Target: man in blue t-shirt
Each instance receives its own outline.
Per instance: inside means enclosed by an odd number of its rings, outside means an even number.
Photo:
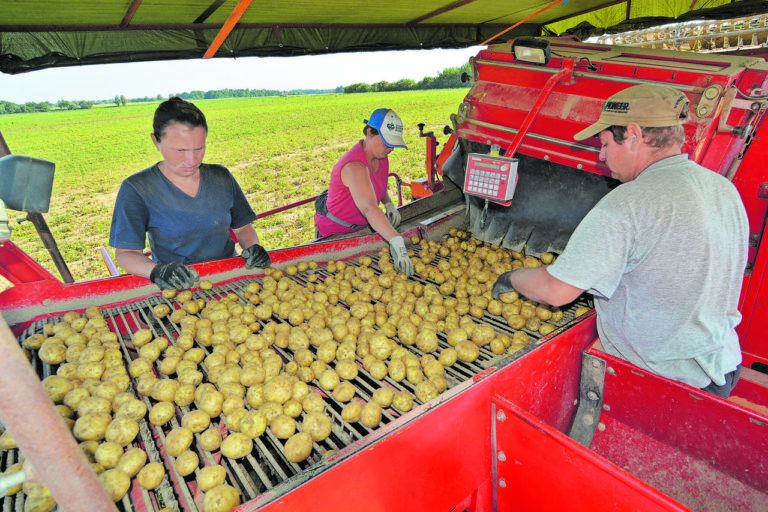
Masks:
[[[532,300],[558,306],[569,303],[586,290],[594,295],[599,339],[604,350],[649,371],[727,398],[739,377],[741,358],[739,341],[735,328],[741,320],[738,304],[747,258],[749,228],[746,213],[738,191],[727,179],[690,161],[681,151],[685,134],[682,126],[688,116],[688,99],[684,94],[666,85],[643,85],[626,88],[607,100],[598,121],[575,136],[576,141],[597,135],[601,143],[600,158],[622,184],[607,194],[580,222],[560,257],[547,268],[526,268],[502,274],[492,288],[495,298],[513,289]]]
[[[207,133],[207,122],[202,112],[190,102],[175,97],[160,104],[154,114],[152,140],[163,157],[160,162],[127,178],[120,187],[114,209],[109,242],[116,250],[117,263],[129,273],[149,279],[162,288],[184,289],[194,286],[199,276],[189,263],[233,257],[237,254],[230,230],[244,249],[241,255],[249,268],[270,266],[270,256],[261,246],[252,223],[257,217],[232,174],[223,166],[203,163]],[[152,259],[143,254],[148,236]]]

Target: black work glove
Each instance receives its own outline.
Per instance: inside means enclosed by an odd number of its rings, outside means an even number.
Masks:
[[[245,260],[246,268],[250,269],[255,267],[266,268],[271,265],[271,259],[267,251],[263,247],[258,244],[255,244],[243,250],[241,257]]]
[[[498,300],[501,294],[515,291],[514,287],[512,286],[510,281],[510,277],[513,271],[509,271],[500,275],[497,279],[492,288],[492,297]]]
[[[188,289],[193,287],[199,280],[199,275],[197,271],[190,267],[180,262],[171,262],[169,263],[160,263],[155,266],[151,272],[149,279],[162,289]]]

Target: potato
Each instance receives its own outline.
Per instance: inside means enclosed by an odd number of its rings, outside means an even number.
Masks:
[[[422,329],[416,337],[416,344],[419,349],[424,352],[427,353],[435,351],[438,347],[438,339],[436,334],[433,330],[429,329]]]
[[[416,385],[414,392],[417,399],[423,403],[427,402],[432,399],[436,397],[438,394],[436,386],[429,380],[424,380]]]
[[[490,343],[491,341],[496,335],[494,328],[489,324],[481,324],[473,329],[471,336],[472,341],[478,346],[484,346]]]
[[[407,391],[402,391],[395,394],[392,402],[392,406],[396,409],[401,412],[407,412],[411,410],[413,406],[413,398],[411,394]]]
[[[360,402],[356,401],[352,401],[345,406],[342,411],[342,419],[349,423],[353,423],[359,421],[362,411],[363,406]]]
[[[444,366],[450,366],[454,364],[457,360],[458,356],[457,351],[453,348],[447,348],[442,350],[439,356],[439,362]]]
[[[112,420],[110,414],[98,413],[96,414],[89,414],[79,417],[75,423],[73,433],[78,440],[99,440],[103,438],[107,428]]]
[[[165,470],[163,465],[158,462],[151,462],[145,465],[139,472],[137,476],[137,481],[142,488],[150,490],[155,488],[161,484],[165,476]]]
[[[222,441],[222,436],[220,431],[216,427],[211,427],[201,433],[199,439],[198,444],[200,448],[206,451],[214,451],[220,448]]]
[[[117,468],[130,477],[135,476],[144,465],[146,461],[147,456],[145,452],[139,448],[134,447],[126,451],[121,457],[116,466]]]
[[[303,461],[311,454],[313,446],[313,441],[311,435],[305,432],[301,432],[290,437],[287,441],[284,448],[287,459],[292,462],[297,463]]]
[[[310,388],[306,382],[297,381],[292,384],[292,390],[291,399],[302,402],[306,396],[310,393]]]
[[[291,398],[293,390],[293,382],[290,376],[283,374],[269,379],[264,385],[264,396],[265,400],[282,404]]]
[[[69,407],[63,404],[55,405],[55,409],[59,415],[63,418],[67,419],[71,419],[74,415],[74,411]]]
[[[574,314],[574,318],[581,316],[586,313],[587,313],[592,310],[591,309],[591,308],[583,306],[579,306],[575,311]]]
[[[273,421],[275,417],[284,413],[282,405],[275,402],[266,402],[259,407],[258,411],[265,415],[268,426]]]
[[[503,354],[507,347],[504,342],[500,336],[493,338],[490,344],[490,349],[494,354],[499,355]]]
[[[353,384],[349,382],[345,381],[340,383],[334,388],[333,392],[333,396],[334,400],[344,403],[350,401],[355,396],[356,390]]]
[[[39,349],[42,345],[42,344],[46,339],[46,335],[39,333],[31,336],[25,339],[22,344],[25,348],[31,350],[35,350]]]
[[[82,416],[94,414],[110,414],[112,410],[110,401],[105,398],[99,397],[94,397],[88,396],[79,401],[77,409],[78,415]]]
[[[146,414],[147,408],[143,401],[138,401],[135,396],[132,392],[127,391],[119,393],[112,401],[111,406],[112,410],[117,414],[121,407],[123,407],[125,404],[132,403],[135,401],[142,403],[144,412]],[[129,417],[128,413],[128,408],[125,408],[123,416]],[[142,414],[139,418],[144,415]]]
[[[418,332],[418,328],[411,322],[407,319],[402,319],[398,322],[397,333],[398,337],[402,344],[407,345],[412,345],[415,343]]]
[[[228,512],[240,504],[240,496],[238,490],[226,484],[221,484],[211,489],[205,493],[203,509],[207,512]]]
[[[542,336],[545,336],[549,334],[555,330],[556,328],[555,326],[549,323],[542,323],[538,331]]]
[[[368,370],[372,377],[378,380],[385,378],[388,372],[387,366],[385,362],[377,360],[370,363],[370,366]]]
[[[221,415],[224,398],[223,394],[215,390],[210,390],[201,394],[198,400],[199,409],[207,413],[211,419]]]
[[[330,417],[320,412],[310,412],[304,419],[302,425],[302,431],[309,433],[314,441],[321,441],[325,439],[330,435],[332,428],[332,423]]]
[[[139,429],[138,423],[133,419],[125,417],[120,417],[113,420],[106,429],[105,434],[106,440],[117,443],[124,447],[130,444],[134,440],[138,433]]]
[[[228,414],[225,415],[225,423],[227,427],[230,432],[236,431],[240,431],[240,424],[242,419],[248,411],[242,406],[231,409]]]
[[[335,370],[331,369],[326,369],[320,376],[319,381],[320,385],[324,390],[328,391],[332,391],[340,382],[339,377]]]
[[[24,503],[24,512],[47,512],[52,510],[56,507],[56,503],[49,489],[42,484],[36,483],[27,483],[23,485],[24,491],[26,495]]]
[[[466,362],[472,362],[476,360],[479,355],[479,348],[474,342],[466,340],[461,342],[456,345],[457,356],[459,360]]]
[[[135,347],[139,348],[147,344],[152,340],[153,336],[152,331],[148,329],[141,329],[133,333],[132,342]]]
[[[176,391],[173,402],[180,407],[184,407],[188,406],[194,402],[195,386],[191,384],[180,384]]]
[[[94,459],[106,469],[110,469],[116,467],[125,452],[122,445],[113,441],[108,441],[100,444],[94,453]]]
[[[226,479],[226,471],[224,467],[220,465],[211,465],[203,468],[199,471],[196,479],[199,489],[205,492],[215,487],[224,483]]]
[[[129,476],[119,469],[108,469],[99,475],[99,478],[105,488],[113,501],[117,502],[123,498],[128,490],[131,480]]]
[[[401,360],[393,360],[395,361],[390,361],[388,371],[389,376],[393,381],[399,382],[406,378],[406,368],[405,363]]]
[[[360,422],[365,426],[369,428],[376,428],[380,424],[382,415],[381,406],[375,402],[370,402],[362,408]]]
[[[223,455],[231,459],[238,459],[250,454],[253,448],[253,442],[250,437],[238,432],[235,432],[226,437],[221,444],[221,451]]]
[[[43,380],[42,383],[43,387],[53,402],[58,403],[62,402],[64,398],[74,387],[70,381],[57,375],[50,375]]]
[[[464,328],[460,327],[455,327],[448,331],[447,336],[447,340],[450,346],[454,346],[463,341],[467,340],[468,336],[467,332]]]
[[[355,361],[351,361],[345,360],[337,363],[336,367],[336,371],[340,378],[347,380],[352,380],[356,378],[358,374],[359,369]]]
[[[295,418],[301,415],[303,408],[302,403],[292,398],[287,401],[283,406],[283,412],[290,417]]]
[[[164,425],[169,422],[174,415],[175,415],[176,409],[172,402],[159,402],[153,406],[149,413],[149,420],[152,424],[160,426]]]
[[[383,387],[375,390],[371,399],[382,407],[389,407],[391,404],[394,397],[394,392],[391,388],[387,387]]]
[[[153,307],[153,312],[156,317],[161,319],[170,314],[170,307],[166,304],[159,304]]]
[[[165,443],[165,447],[168,454],[174,457],[177,456],[189,448],[193,440],[193,435],[192,431],[185,427],[176,427],[166,436]]]
[[[44,341],[38,352],[38,356],[41,360],[50,365],[60,364],[66,361],[66,356],[67,348],[64,344],[49,340]]]
[[[199,457],[194,451],[186,450],[176,457],[175,464],[176,471],[182,476],[186,476],[194,472],[197,468],[199,464]]]
[[[137,377],[145,373],[151,372],[153,367],[152,362],[146,359],[141,358],[137,358],[130,362],[128,369],[128,373],[133,377]]]
[[[304,411],[308,413],[313,412],[323,412],[325,409],[325,402],[320,394],[315,392],[311,392],[303,399],[302,404]]]
[[[266,430],[267,424],[266,416],[262,412],[250,410],[244,415],[240,422],[240,432],[253,439],[261,435]]]
[[[202,410],[194,410],[186,413],[182,418],[182,426],[189,428],[194,433],[201,433],[209,427],[211,420],[210,416]]]

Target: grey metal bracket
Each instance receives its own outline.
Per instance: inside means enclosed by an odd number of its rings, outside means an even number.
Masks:
[[[605,360],[588,353],[584,351],[582,358],[580,381],[580,393],[578,407],[568,436],[583,445],[589,447],[596,431],[602,408],[606,364]]]

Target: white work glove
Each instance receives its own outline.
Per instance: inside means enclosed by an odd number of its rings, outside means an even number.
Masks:
[[[402,236],[397,236],[390,239],[389,244],[390,252],[392,257],[395,270],[404,274],[409,277],[414,273],[414,267],[408,255],[404,240]]]
[[[385,209],[385,213],[386,217],[390,223],[394,228],[397,228],[401,222],[401,215],[393,203],[384,203]]]

